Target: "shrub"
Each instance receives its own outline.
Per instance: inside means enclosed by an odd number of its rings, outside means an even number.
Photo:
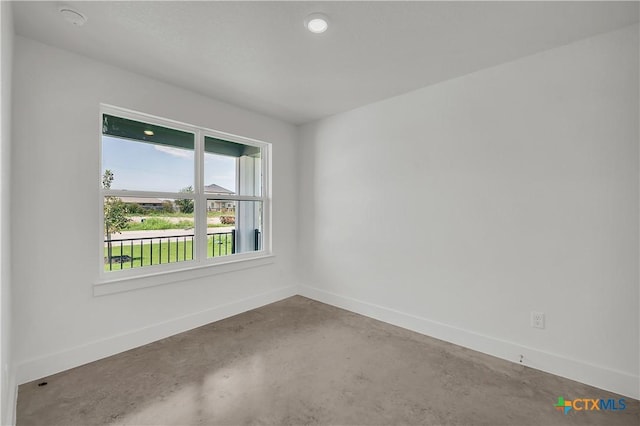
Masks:
[[[222,224],[235,224],[235,217],[233,216],[220,216],[220,220]]]

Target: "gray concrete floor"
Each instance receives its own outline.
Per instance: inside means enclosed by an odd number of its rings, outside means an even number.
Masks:
[[[618,395],[498,359],[297,296],[77,368],[19,386],[17,425],[82,425],[105,424],[154,425],[326,424],[337,425],[396,425],[400,424],[449,425],[640,425],[639,402],[626,397],[627,408],[623,411],[572,411],[565,415],[553,409],[557,398],[623,398]],[[47,386],[37,386],[44,380]]]

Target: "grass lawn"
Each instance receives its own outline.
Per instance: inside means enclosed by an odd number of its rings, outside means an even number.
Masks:
[[[125,230],[131,231],[148,230],[182,229],[188,229],[193,227],[193,220],[181,220],[177,223],[173,223],[163,218],[159,217],[151,217],[146,219],[142,222],[131,222],[127,223]]]
[[[128,222],[123,230],[130,231],[153,230],[180,229],[189,229],[194,227],[193,216],[189,216],[189,220],[181,220],[176,223],[170,221],[163,217],[146,217],[143,222],[136,222],[132,221]],[[217,223],[208,223],[207,228],[228,227],[230,224]],[[165,217],[171,217],[170,215]]]
[[[121,256],[130,256],[127,260],[121,263],[115,262],[109,263],[105,261],[105,271],[135,268],[152,265],[188,261],[193,259],[193,243],[190,237],[178,238],[177,242],[173,237],[171,242],[164,240],[151,243],[147,241],[142,245],[129,242],[123,242],[122,248],[118,242],[113,242],[112,253],[112,257]],[[231,236],[228,234],[221,234],[208,237],[207,252],[207,257],[218,257],[232,254],[232,249]],[[104,253],[105,260],[107,258],[109,249],[105,246]]]
[[[134,216],[148,216],[153,217],[151,216],[172,217],[178,217],[193,218],[194,214],[192,213],[173,212],[153,211],[145,211],[144,213],[136,214],[131,214]],[[235,215],[234,211],[225,212],[217,211],[208,211],[207,214],[208,217],[231,216]]]

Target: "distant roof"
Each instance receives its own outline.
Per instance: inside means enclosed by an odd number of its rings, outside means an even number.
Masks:
[[[212,184],[205,186],[204,189],[206,193],[221,194],[234,194],[234,192],[215,184]]]
[[[126,197],[120,199],[125,203],[150,204],[162,204],[163,202],[164,201],[156,198],[140,197]]]

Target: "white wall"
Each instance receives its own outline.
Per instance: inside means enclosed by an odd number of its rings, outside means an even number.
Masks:
[[[13,116],[14,122],[12,207],[15,356],[20,382],[40,377],[285,297],[295,293],[294,264],[296,216],[295,163],[295,128],[291,125],[200,96],[178,88],[21,37],[16,37]],[[99,103],[105,103],[273,143],[273,244],[276,257],[273,264],[240,271],[129,292],[98,297],[92,296],[92,287],[98,278],[98,255],[96,247],[100,224],[98,219],[99,181]]]
[[[299,242],[302,254],[303,294],[516,362],[522,353],[525,364],[638,398],[639,320],[639,230],[638,25],[468,75],[309,124],[301,128]],[[532,309],[546,313],[547,329],[533,329],[529,323]]]
[[[10,238],[11,233],[10,218],[11,124],[11,92],[13,57],[13,18],[10,2],[0,2],[1,51],[0,62],[0,97],[1,101],[0,112],[0,336],[0,424],[13,424],[15,396],[15,377],[11,355],[12,341],[11,308]]]
[[[290,125],[20,37],[15,39],[11,191],[14,354],[21,383],[168,335],[295,293],[295,260],[305,283],[303,294],[515,361],[523,354],[528,365],[637,397],[638,393],[638,200],[638,26],[566,46],[351,111],[302,127],[297,170],[295,129]],[[92,286],[97,278],[96,264],[98,143],[96,120],[100,101],[274,143],[274,265],[107,296],[92,297]],[[8,218],[5,96],[3,91],[2,152],[2,291],[4,328]],[[531,309],[547,313],[547,329],[538,331],[528,326]],[[55,251],[65,255],[55,258],[49,245],[58,240]],[[8,74],[3,56],[3,87]],[[295,259],[296,241],[302,255]],[[298,177],[300,201],[295,197]]]

